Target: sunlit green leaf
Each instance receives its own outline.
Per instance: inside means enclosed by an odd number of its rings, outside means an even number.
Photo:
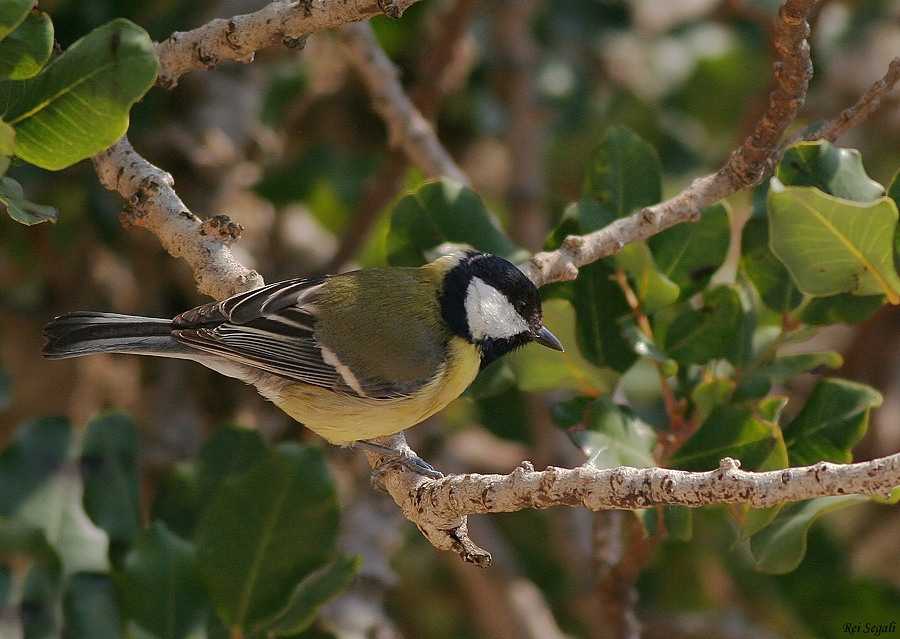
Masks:
[[[694,416],[699,423],[703,423],[717,406],[727,403],[731,397],[735,389],[736,385],[732,380],[728,379],[717,378],[711,380],[705,381],[695,386],[691,394],[691,398],[695,406]]]
[[[291,594],[287,604],[267,630],[276,637],[287,637],[295,635],[306,629],[316,618],[321,607],[349,587],[352,583],[362,563],[362,558],[358,556],[352,557],[341,557],[330,564],[310,575],[300,582]]]
[[[556,405],[553,410],[554,420],[561,428],[565,429],[574,443],[584,452],[589,464],[600,469],[621,466],[650,467],[656,465],[651,453],[657,441],[657,435],[651,427],[643,423],[626,408],[615,404],[607,395],[599,399],[580,397]]]
[[[55,207],[44,205],[35,204],[24,199],[24,192],[21,184],[4,175],[0,180],[0,201],[6,208],[9,215],[14,219],[22,224],[31,225],[46,221],[56,222],[59,212]],[[0,136],[2,136],[2,130],[0,130]],[[5,130],[5,126],[0,128]]]
[[[825,193],[847,200],[864,203],[872,202],[884,195],[884,187],[868,177],[862,164],[861,156],[858,150],[839,148],[824,140],[797,143],[784,152],[776,168],[775,176],[783,185],[815,187]]]
[[[868,204],[862,204],[828,195],[813,187],[786,187],[773,177],[770,183],[768,202],[771,249],[787,268],[799,288],[809,295],[822,296],[845,292],[861,295],[885,294],[892,303],[900,303],[900,278],[894,266],[893,240],[898,217],[897,205],[890,198],[884,197]]]
[[[852,461],[851,449],[866,431],[870,409],[882,405],[882,395],[868,386],[840,379],[824,379],[818,383],[811,393],[802,409],[783,429],[784,438],[787,445],[791,464],[795,466],[807,465],[822,461],[846,463]]]
[[[15,131],[13,127],[0,118],[0,177],[8,170],[14,152],[15,142]],[[0,191],[4,190],[4,183],[0,181]]]
[[[664,275],[681,289],[681,298],[690,297],[704,288],[725,260],[731,240],[731,230],[729,210],[725,202],[719,202],[703,210],[698,221],[679,224],[669,228],[651,237],[648,241],[653,257]]]
[[[806,552],[808,531],[815,519],[820,516],[866,498],[859,495],[848,495],[844,496],[822,497],[797,504],[782,509],[770,524],[752,536],[750,540],[750,548],[757,567],[761,571],[776,574],[783,574],[794,570],[802,560]]]
[[[156,81],[158,62],[152,42],[144,30],[125,19],[115,19],[85,35],[32,79],[0,81],[0,111],[4,111],[4,119],[16,128],[16,156],[43,168],[58,170],[107,148],[124,134],[128,126],[130,108]]]
[[[698,310],[686,308],[672,321],[665,338],[664,351],[681,364],[701,364],[713,359],[724,357],[730,350],[739,328],[742,316],[742,309],[737,291],[732,287],[725,285],[718,285],[705,292],[703,306]]]
[[[5,38],[24,21],[35,4],[33,0],[5,0],[0,6],[0,40]]]
[[[35,8],[28,13],[24,21],[11,33],[0,42],[0,78],[5,79],[20,80],[32,77],[40,71],[49,59],[52,52],[54,31],[52,21],[47,13]]]
[[[655,262],[646,243],[642,242],[637,242],[624,247],[614,258],[616,265],[628,274],[632,288],[639,302],[644,313],[651,314],[674,303],[678,299],[680,292],[679,287],[663,274]]]
[[[699,429],[691,437],[667,462],[667,466],[688,470],[702,471],[715,469],[723,457],[730,457],[740,460],[743,470],[755,470],[767,459],[778,440],[777,433],[777,426],[756,417],[744,407],[728,404],[724,404],[715,407]]]
[[[543,302],[543,322],[559,338],[566,348],[564,353],[552,352],[541,346],[533,345],[518,350],[502,358],[514,374],[516,384],[521,390],[535,392],[566,388],[593,395],[598,395],[611,392],[619,376],[608,369],[599,368],[582,356],[574,345],[576,341],[576,321],[572,306],[564,300],[554,299]]]
[[[122,569],[122,578],[125,609],[127,616],[160,639],[182,639],[200,628],[205,620],[209,603],[199,574],[193,545],[171,533],[162,523],[155,523],[145,532],[125,559]]]
[[[271,454],[223,485],[201,517],[196,531],[197,557],[213,601],[222,619],[230,628],[244,628],[273,615],[280,610],[298,582],[333,556],[336,543],[338,510],[334,484],[319,452],[310,447],[291,446]]]

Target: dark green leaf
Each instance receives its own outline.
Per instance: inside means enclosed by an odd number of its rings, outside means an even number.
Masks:
[[[767,459],[778,440],[777,425],[762,420],[754,416],[745,408],[730,404],[724,404],[715,407],[697,431],[667,462],[669,467],[695,471],[703,471],[715,469],[722,458],[729,457],[740,460],[743,470],[755,470]]]
[[[803,295],[797,288],[784,265],[778,260],[769,247],[769,223],[767,218],[755,217],[747,220],[742,231],[741,250],[741,265],[766,305],[777,312],[793,311],[803,301]]]
[[[774,574],[782,574],[793,571],[801,562],[806,552],[808,531],[814,520],[821,515],[865,499],[859,495],[821,497],[782,509],[770,524],[752,536],[750,540],[750,548],[758,570]]]
[[[111,578],[105,574],[93,573],[77,573],[68,580],[63,600],[64,639],[117,639],[125,637],[120,618],[119,605]]]
[[[662,507],[664,521],[666,530],[670,536],[680,541],[690,541],[693,535],[693,510],[689,507],[668,505]]]
[[[19,428],[12,443],[0,455],[0,484],[3,488],[0,492],[0,515],[9,517],[21,503],[39,487],[55,475],[65,461],[70,441],[71,432],[68,422],[61,418],[48,417],[27,423]]]
[[[59,636],[62,622],[58,609],[59,603],[62,593],[58,574],[51,568],[43,564],[33,564],[29,569],[23,587],[22,598],[19,608],[23,634],[22,639],[54,639]]]
[[[652,428],[642,422],[627,408],[616,405],[609,397],[605,396],[597,400],[581,397],[556,405],[553,411],[555,423],[567,431],[571,439],[584,453],[591,465],[599,469],[621,466],[650,467],[656,465],[651,453],[658,439]]]
[[[15,220],[23,224],[31,225],[46,221],[56,222],[59,214],[57,209],[51,206],[35,204],[24,199],[24,192],[20,184],[8,177],[4,176],[0,178],[0,203],[6,206],[8,214]],[[0,138],[5,128],[0,127]]]
[[[866,204],[837,198],[812,187],[789,187],[772,178],[767,203],[769,215],[770,249],[787,268],[798,288],[809,295],[824,296],[845,292],[861,295],[885,294],[893,304],[900,303],[900,276],[894,266],[893,243],[898,217],[897,205],[887,196]]]
[[[107,148],[124,134],[128,126],[130,107],[155,83],[158,63],[153,44],[145,31],[127,20],[115,19],[78,40],[64,53],[32,78],[20,81],[11,80],[0,83],[0,108],[4,113],[4,119],[16,128],[16,156],[43,168],[58,170]]]
[[[636,209],[658,203],[661,199],[661,171],[659,158],[654,148],[629,129],[614,126],[609,128],[592,156],[584,190],[585,194],[594,197],[607,213],[618,219],[626,216]]]
[[[851,448],[865,433],[868,423],[869,410],[882,404],[882,395],[871,387],[841,379],[824,379],[816,385],[802,409],[783,430],[784,438],[788,448],[790,463],[795,466],[808,465],[821,461],[845,463],[852,461]]]
[[[825,351],[817,353],[805,353],[785,355],[776,357],[769,363],[761,365],[742,378],[741,383],[754,383],[750,380],[764,380],[770,385],[774,383],[783,383],[801,374],[819,369],[829,368],[834,369],[839,368],[844,361],[839,354],[833,351]]]
[[[729,379],[716,378],[711,380],[705,381],[695,386],[691,394],[691,398],[694,404],[694,414],[692,418],[701,423],[705,422],[715,408],[729,401],[736,387],[735,383]]]
[[[502,256],[514,262],[524,260],[528,255],[516,246],[495,224],[477,193],[462,185],[447,179],[425,183],[417,191],[401,198],[394,207],[387,239],[388,262],[395,265],[409,265],[418,266],[430,260],[433,252],[443,243],[465,244],[479,250]]]
[[[35,4],[33,0],[7,0],[0,4],[0,40],[5,38],[24,21]]]
[[[675,225],[655,235],[648,240],[654,259],[665,276],[681,288],[681,299],[692,296],[704,288],[725,260],[731,240],[731,230],[729,210],[725,204],[720,202],[709,207],[702,212],[699,221]]]
[[[547,250],[553,250],[559,247],[568,235],[583,235],[603,228],[616,219],[609,208],[602,205],[595,198],[588,196],[582,196],[579,200],[571,204],[566,208],[560,221],[548,239]]]
[[[196,461],[179,463],[172,466],[161,481],[154,499],[151,511],[151,520],[158,520],[166,524],[169,529],[183,537],[188,538],[192,536],[200,510],[201,495],[198,486]]]
[[[243,628],[276,614],[298,582],[333,556],[336,542],[338,511],[334,484],[319,452],[311,448],[290,447],[272,454],[253,465],[250,469],[226,482],[213,499],[199,521],[196,534],[198,560],[219,614],[230,628]]]
[[[154,523],[140,538],[135,546],[125,559],[122,569],[122,580],[124,595],[124,606],[127,616],[160,639],[181,639],[196,631],[204,624],[209,604],[198,570],[193,545],[173,534],[162,523]]]
[[[790,147],[783,154],[776,168],[775,176],[785,185],[815,187],[827,194],[847,200],[865,203],[872,202],[884,195],[884,187],[866,175],[859,150],[839,148],[824,140],[801,142]]]
[[[700,310],[689,308],[682,311],[672,322],[666,334],[664,350],[674,359],[682,364],[702,364],[713,359],[724,357],[730,350],[741,323],[742,311],[739,295],[734,288],[723,284],[709,289],[704,295],[704,303]]]
[[[349,587],[352,583],[362,563],[361,557],[340,557],[330,564],[310,575],[300,582],[291,594],[287,604],[267,630],[278,637],[288,637],[302,632],[315,620],[321,607]]]
[[[84,487],[83,501],[85,510],[95,524],[107,533],[110,543],[110,556],[114,564],[118,564],[137,537],[142,525],[140,511],[138,477],[139,473],[139,441],[137,428],[129,416],[119,413],[112,413],[95,418],[87,426],[82,445],[81,470]]]
[[[637,356],[623,332],[621,321],[631,317],[631,311],[621,289],[612,279],[614,272],[603,260],[580,267],[578,277],[571,285],[571,301],[576,313],[576,336],[579,349],[583,356],[596,366],[608,366],[619,372],[624,372],[636,361]]]
[[[0,79],[22,80],[36,75],[47,62],[52,52],[54,31],[52,22],[48,14],[36,8],[28,13],[24,21],[10,34],[0,42]]]
[[[849,293],[841,293],[831,296],[813,298],[802,308],[799,317],[800,321],[811,326],[825,326],[838,323],[855,324],[864,321],[873,315],[876,311],[884,306],[886,299],[884,295],[860,296]]]

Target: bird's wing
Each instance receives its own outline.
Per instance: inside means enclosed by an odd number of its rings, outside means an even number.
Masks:
[[[287,280],[187,311],[173,319],[173,338],[200,350],[221,356],[270,373],[301,382],[357,396],[384,399],[401,397],[416,391],[422,384],[396,384],[389,381],[367,379],[344,364],[339,356],[316,338],[315,328],[317,319],[316,297],[327,277]]]

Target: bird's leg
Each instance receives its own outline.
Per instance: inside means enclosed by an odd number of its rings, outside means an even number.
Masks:
[[[358,440],[351,443],[351,447],[376,453],[386,457],[387,461],[375,468],[374,472],[380,477],[384,472],[385,465],[397,463],[414,472],[436,480],[445,476],[438,471],[407,447],[401,448],[393,448],[365,440]]]

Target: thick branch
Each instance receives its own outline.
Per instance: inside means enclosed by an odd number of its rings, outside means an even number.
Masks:
[[[698,218],[702,209],[728,196],[759,183],[774,165],[779,149],[778,144],[803,103],[812,71],[807,38],[810,30],[805,18],[817,0],[787,0],[780,9],[775,45],[778,56],[774,64],[774,72],[778,86],[771,94],[768,108],[750,136],[731,155],[727,163],[712,175],[696,180],[684,191],[670,200],[638,211],[600,230],[585,236],[570,236],[557,251],[539,253],[520,267],[538,286],[551,282],[573,279],[579,267],[615,253],[628,244],[643,240],[675,224]]]
[[[165,249],[173,256],[184,258],[193,270],[199,291],[218,299],[264,285],[259,274],[242,266],[233,256],[227,246],[239,236],[242,227],[223,216],[216,216],[202,222],[187,209],[174,190],[172,177],[140,156],[132,147],[126,136],[114,146],[92,157],[100,182],[109,189],[119,192],[128,203],[121,216],[124,224],[146,228],[156,235]]]
[[[362,77],[370,93],[374,109],[381,115],[388,127],[390,146],[401,147],[408,157],[431,179],[448,177],[464,184],[469,184],[469,180],[438,140],[433,127],[422,115],[404,91],[396,68],[377,41],[369,23],[343,24],[338,30],[349,57]]]
[[[217,19],[190,31],[173,33],[169,38],[158,44],[156,49],[161,63],[158,81],[163,87],[172,88],[182,74],[195,69],[213,67],[224,60],[251,61],[256,51],[280,43],[289,46],[301,46],[309,34],[342,24],[365,20],[384,12],[393,17],[400,17],[403,11],[419,0],[300,0],[295,2],[275,1],[256,12],[225,19]]]
[[[642,509],[667,505],[695,507],[714,504],[732,503],[761,508],[818,497],[851,494],[888,496],[891,490],[900,484],[900,453],[883,458],[852,464],[819,463],[811,466],[764,472],[740,471],[738,461],[725,457],[716,471],[692,472],[660,468],[619,468],[600,470],[587,466],[570,469],[552,467],[537,473],[528,461],[508,475],[456,475],[437,480],[429,480],[409,472],[390,472],[383,484],[409,519],[438,547],[455,551],[468,561],[483,564],[490,558],[467,539],[463,542],[465,516],[555,506],[583,506],[592,510]]]

